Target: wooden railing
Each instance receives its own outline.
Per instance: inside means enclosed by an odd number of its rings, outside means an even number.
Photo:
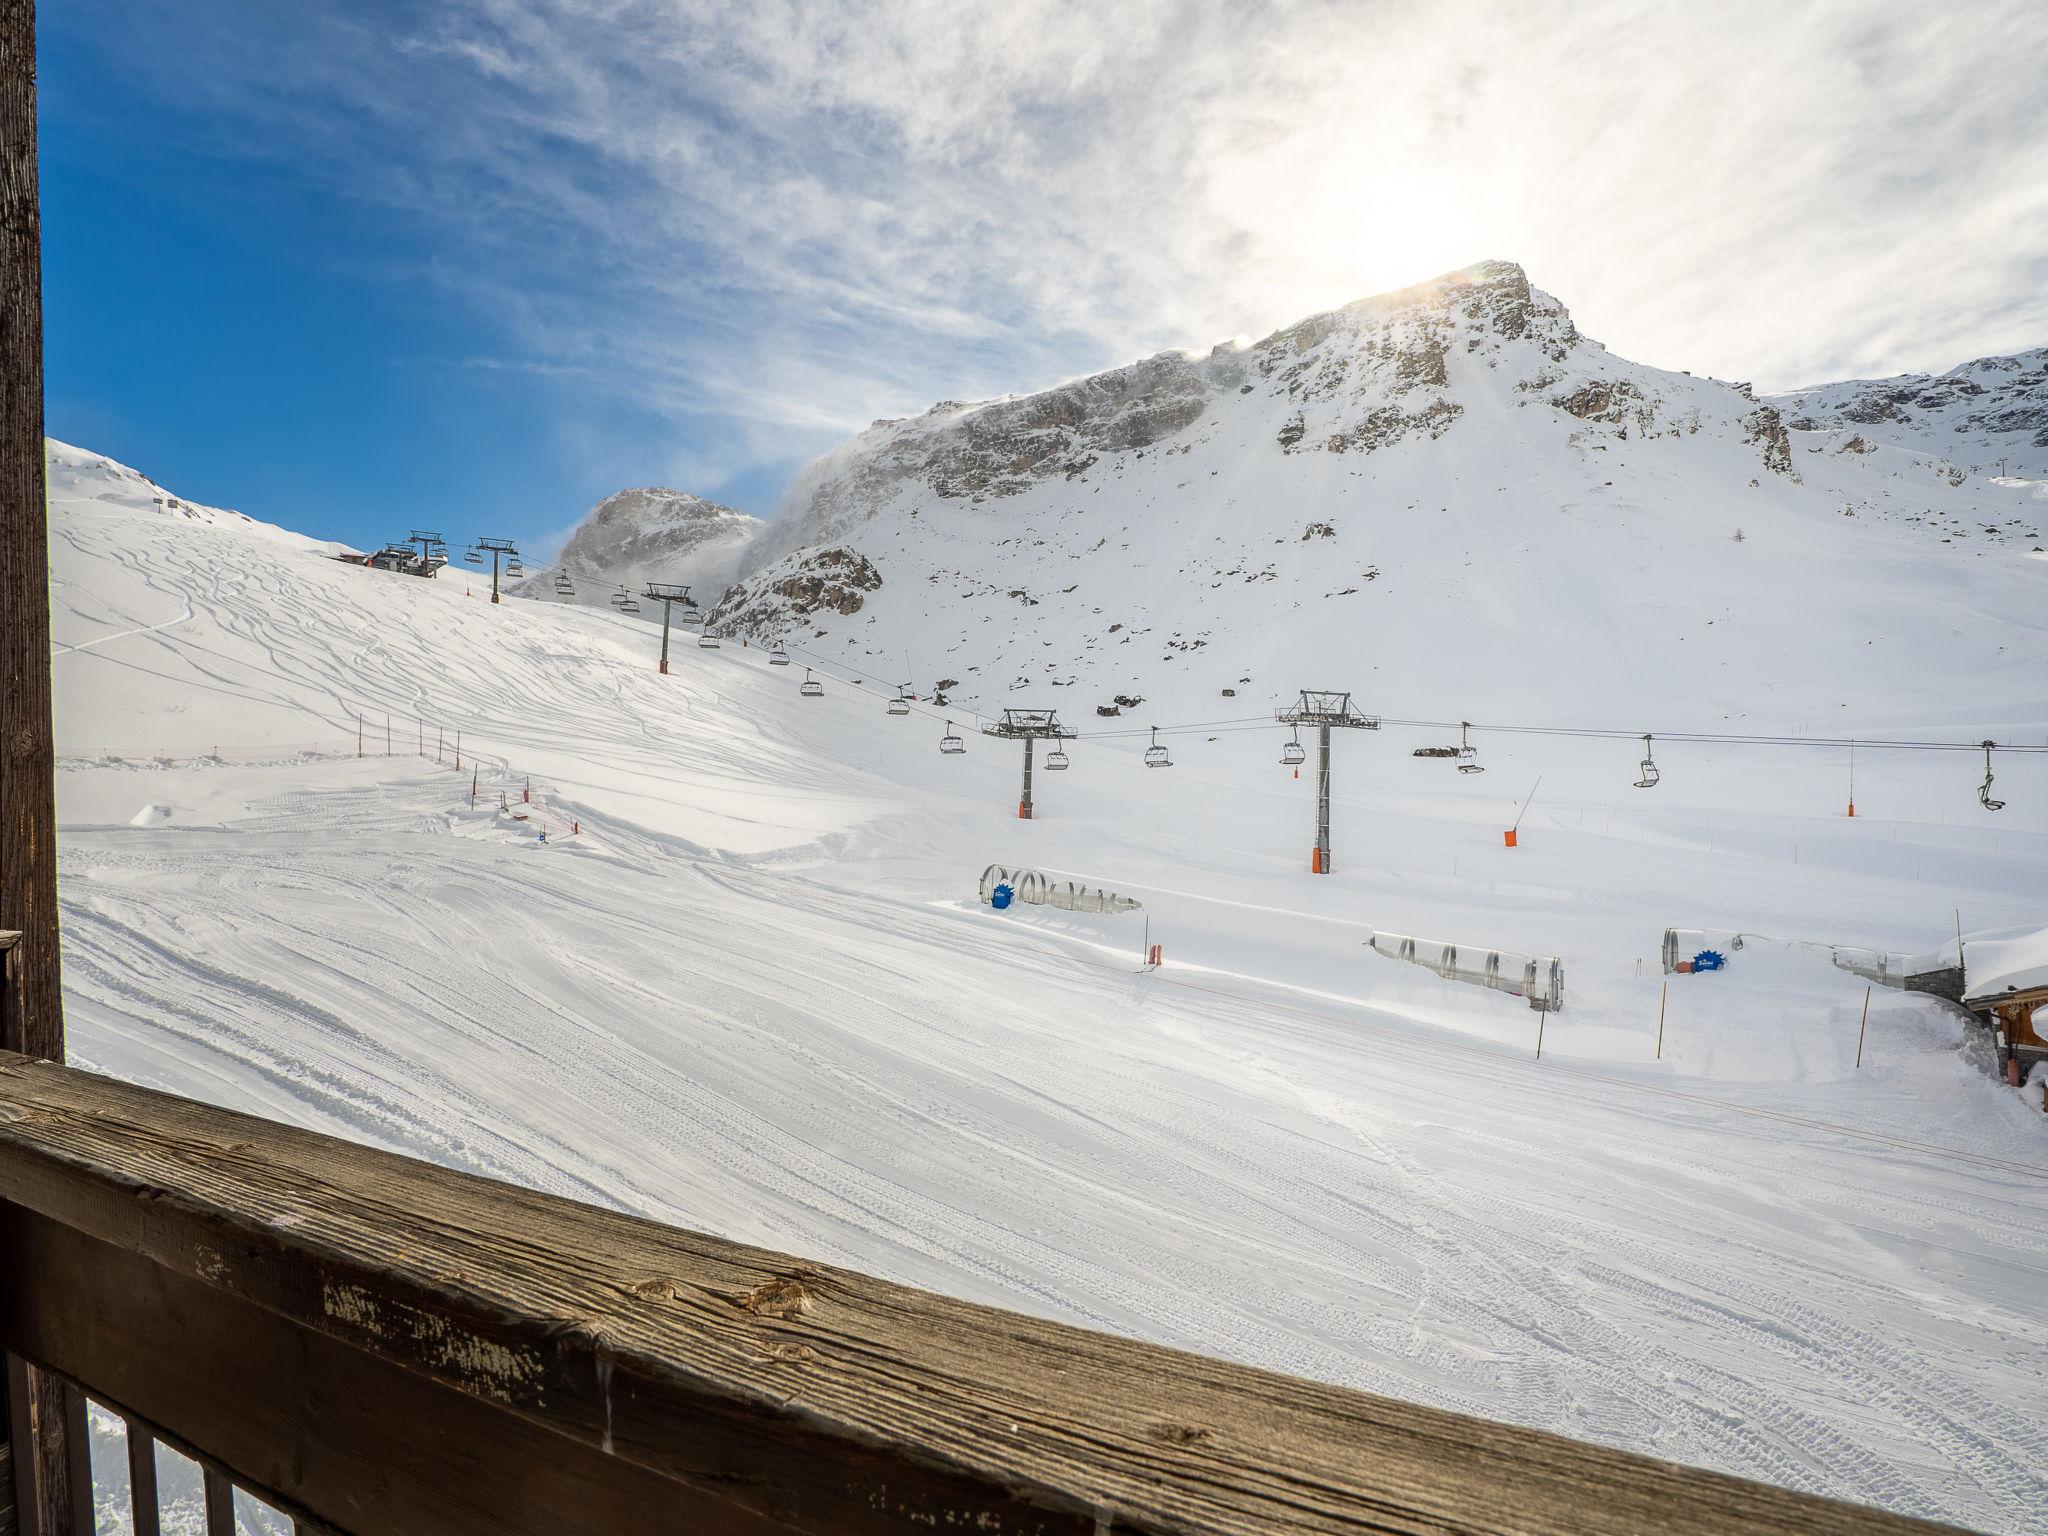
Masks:
[[[358,1533],[858,1533],[1357,1532],[1834,1532],[1932,1529],[1916,1522],[1558,1438],[981,1307],[387,1154],[12,1054],[0,1053],[0,1344],[10,1356],[10,1399],[26,1361],[63,1384],[75,1485],[88,1396],[126,1419],[138,1468],[155,1437],[198,1459],[212,1474],[210,1531],[230,1531],[225,1494],[238,1484],[308,1527]],[[16,1487],[23,1536],[74,1536],[30,1524],[36,1501]],[[154,1530],[152,1493],[137,1476],[137,1532]],[[72,1500],[75,1530],[91,1530],[90,1496]]]

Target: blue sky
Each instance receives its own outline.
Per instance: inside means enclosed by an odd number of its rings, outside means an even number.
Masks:
[[[878,416],[1035,387],[1172,346],[1202,347],[1485,258],[1515,259],[1621,355],[1775,387],[1925,368],[2048,342],[2048,93],[2033,62],[2048,54],[2048,7],[2033,5],[1486,3],[1015,0],[996,8],[939,0],[450,0],[429,5],[320,0],[69,0],[40,8],[49,431],[132,464],[177,493],[360,545],[418,526],[544,543],[621,485],[667,483],[768,515],[799,466]]]

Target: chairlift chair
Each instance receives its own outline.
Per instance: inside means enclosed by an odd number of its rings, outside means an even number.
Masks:
[[[1065,771],[1069,766],[1069,757],[1064,748],[1056,743],[1045,759],[1044,768],[1049,771]]]
[[[786,666],[790,665],[790,659],[785,649],[778,645],[771,650],[767,662],[772,666]]]
[[[1653,788],[1659,783],[1661,776],[1658,766],[1654,763],[1652,755],[1652,738],[1648,733],[1643,738],[1645,745],[1645,755],[1640,765],[1641,773],[1634,786],[1641,789]]]
[[[464,558],[467,563],[480,566],[483,562],[481,553],[474,549],[470,549],[465,552]]]
[[[700,633],[698,643],[699,648],[706,649],[717,649],[722,647],[719,639],[712,631],[707,628]]]
[[[523,566],[519,560],[515,558],[508,562],[505,573],[510,576],[519,576],[523,574]]]
[[[640,611],[640,606],[636,599],[628,595],[619,605],[621,613],[636,614]]]
[[[1298,739],[1298,728],[1294,737],[1284,744],[1280,761],[1283,766],[1300,766],[1305,760],[1305,749]]]
[[[806,677],[800,688],[800,695],[809,698],[822,698],[824,694],[823,684],[812,677],[811,670],[806,668]]]
[[[1476,762],[1476,749],[1469,744],[1469,722],[1461,722],[1461,741],[1457,753],[1457,767],[1460,774],[1480,773],[1485,771],[1484,767]]]
[[[965,753],[964,743],[961,737],[953,732],[950,719],[946,723],[946,733],[942,736],[939,746],[941,753],[947,755],[956,755]]]
[[[1991,754],[1996,744],[1990,740],[1985,740],[1982,744],[1985,751],[1985,777],[1977,792],[1980,803],[1986,810],[1995,812],[2002,809],[2006,802],[2001,799],[1992,798],[1990,794],[1991,787],[1994,781],[1991,763]]]
[[[903,691],[899,690],[899,695],[888,703],[886,711],[890,716],[907,716],[910,712],[910,704]]]
[[[1157,742],[1157,727],[1151,728],[1152,744],[1145,750],[1144,763],[1148,768],[1159,768],[1172,766],[1168,749]]]

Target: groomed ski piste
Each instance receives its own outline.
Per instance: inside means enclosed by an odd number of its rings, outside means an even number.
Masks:
[[[985,1302],[1990,1531],[2048,1531],[2048,1118],[1965,1054],[1958,1016],[1925,998],[1877,988],[1856,1067],[1865,984],[1810,951],[1753,943],[1724,972],[1671,978],[1659,1058],[1660,934],[1666,924],[1924,951],[1954,934],[2040,926],[2048,890],[2048,758],[2000,758],[1998,816],[1975,804],[1976,764],[1955,753],[1859,754],[1856,820],[1845,818],[1838,754],[1693,746],[1661,753],[1666,783],[1639,794],[1628,743],[1490,738],[1481,777],[1408,755],[1428,733],[1339,733],[1333,877],[1308,875],[1315,780],[1277,764],[1280,728],[1175,734],[1171,771],[1142,768],[1143,736],[1073,742],[1071,770],[1038,778],[1038,820],[1016,819],[1020,751],[957,720],[967,753],[942,758],[936,719],[885,715],[887,686],[823,669],[819,701],[759,649],[677,642],[671,676],[656,675],[657,628],[592,609],[488,600],[456,567],[434,582],[347,567],[316,542],[205,508],[162,509],[132,471],[53,444],[53,589],[65,974],[71,1055],[89,1069],[474,1171]],[[1375,928],[1565,958],[1566,1008],[1542,1021],[1520,1001],[1372,954]],[[975,883],[992,860],[1111,888],[1145,904],[1116,918],[980,904]],[[1862,701],[1837,729],[1954,732]],[[1304,683],[1342,688],[1346,657],[1328,656]],[[1515,850],[1501,835],[1540,773]]]

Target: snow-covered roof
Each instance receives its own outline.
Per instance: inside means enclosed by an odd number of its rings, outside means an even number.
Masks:
[[[2010,992],[2048,986],[2048,927],[2034,932],[1996,939],[1971,939],[1965,946],[1965,1001],[1991,1001]]]

